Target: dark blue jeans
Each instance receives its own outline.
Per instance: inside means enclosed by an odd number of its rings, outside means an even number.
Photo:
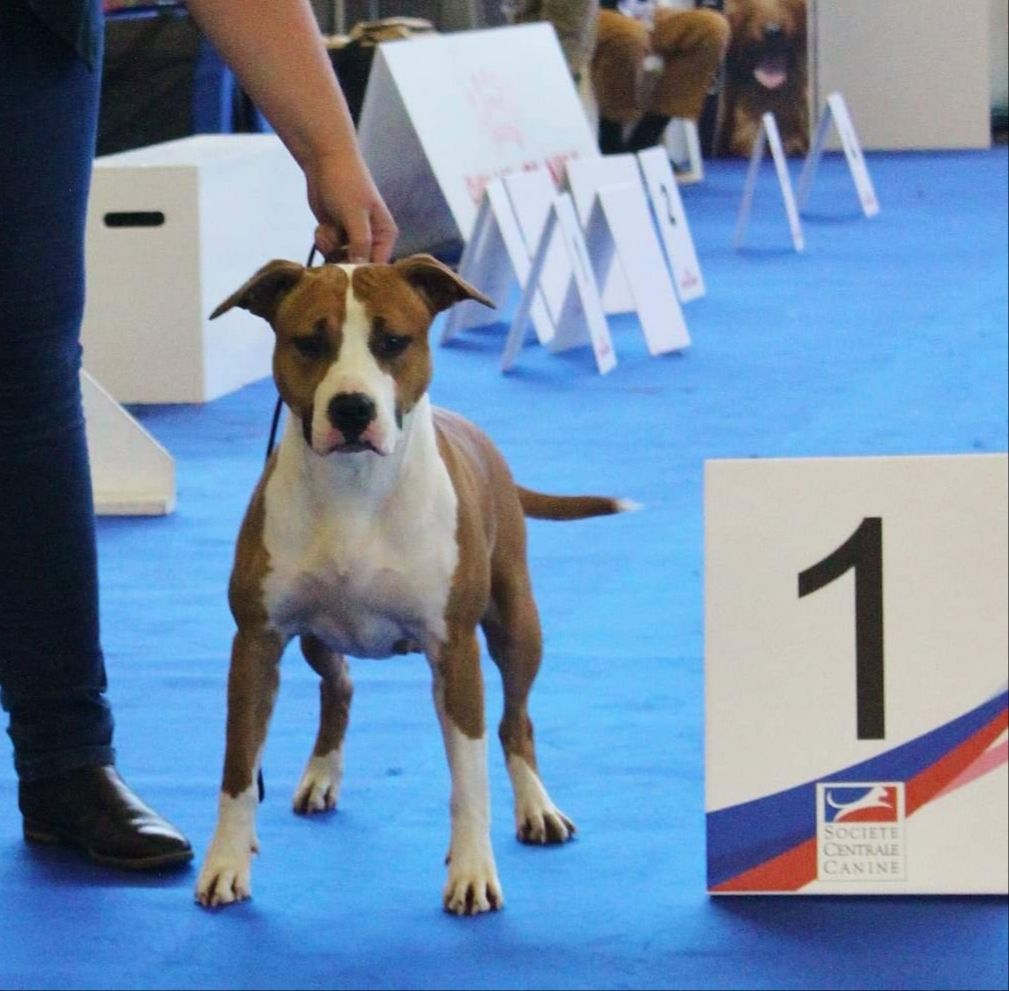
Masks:
[[[111,711],[105,698],[106,679],[99,637],[94,518],[80,394],[80,330],[84,294],[84,223],[95,137],[101,61],[91,69],[18,0],[1,0],[0,5],[0,684],[2,705],[9,713],[16,768],[22,780],[36,779],[85,766],[113,763]]]

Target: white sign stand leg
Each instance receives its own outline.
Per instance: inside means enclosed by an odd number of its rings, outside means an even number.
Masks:
[[[86,372],[82,372],[81,379],[95,510],[98,515],[168,515],[175,508],[176,492],[174,461],[170,454]]]
[[[685,303],[703,296],[706,290],[685,210],[668,156],[663,148],[657,147],[638,153],[637,158],[649,196],[666,256],[672,271],[681,302]]]
[[[513,210],[511,200],[502,182],[499,178],[487,185],[472,235],[466,245],[459,266],[459,275],[479,288],[494,300],[503,300],[515,278],[524,289],[529,275],[530,257]],[[449,310],[440,340],[443,345],[462,330],[488,324],[486,307],[473,302],[465,302]],[[532,320],[540,341],[545,344],[554,336],[554,328],[541,293],[536,292],[532,304]]]
[[[779,130],[774,115],[768,112],[762,115],[762,123],[752,151],[737,227],[734,245],[737,249],[741,247],[751,211],[757,179],[766,146],[770,146],[784,203],[793,244],[796,252],[802,252],[805,246],[804,238]]]
[[[592,346],[599,372],[604,375],[615,367],[616,359],[590,255],[584,239],[570,194],[562,193],[555,198],[544,224],[525,288],[509,333],[502,370],[506,371],[512,366],[521,346],[534,295],[543,272],[550,247],[556,232],[566,248],[572,269],[575,288],[584,316],[588,341]],[[572,333],[567,346],[573,346],[576,342]]]
[[[823,151],[826,138],[831,122],[835,124],[859,198],[864,215],[871,218],[880,212],[879,203],[851,117],[842,93],[836,92],[830,94],[819,121],[812,145],[805,161],[797,186],[797,200],[800,210],[805,207]]]
[[[648,204],[639,176],[634,183],[606,186],[597,191],[589,216],[586,238],[596,271],[603,272],[615,253],[627,278],[634,305],[651,354],[656,355],[685,348],[691,343],[686,323],[657,238]]]

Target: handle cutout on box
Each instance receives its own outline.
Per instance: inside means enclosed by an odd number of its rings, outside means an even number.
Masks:
[[[104,222],[107,227],[113,228],[136,227],[155,227],[162,226],[165,221],[165,214],[160,211],[125,211],[121,212],[109,212],[104,215]]]

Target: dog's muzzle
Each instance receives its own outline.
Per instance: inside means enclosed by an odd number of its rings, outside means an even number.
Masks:
[[[753,75],[759,84],[769,90],[776,90],[787,83],[789,72],[788,60],[791,41],[781,25],[775,22],[769,22],[763,26],[763,40],[758,61],[753,70]]]

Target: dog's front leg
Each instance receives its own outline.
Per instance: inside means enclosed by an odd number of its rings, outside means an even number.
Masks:
[[[484,715],[483,687],[479,661],[479,649],[475,629],[451,634],[448,640],[428,655],[434,675],[434,699],[443,735],[451,776],[451,839],[448,860],[448,877],[443,896],[445,910],[460,915],[476,914],[503,907],[504,901],[490,840],[490,802],[487,768],[487,742]]]
[[[234,640],[229,678],[226,752],[217,826],[197,883],[196,898],[204,906],[227,905],[251,896],[251,855],[259,850],[254,821],[259,792],[255,780],[279,682],[279,662],[284,645],[277,634],[269,630],[245,631],[240,629]]]

